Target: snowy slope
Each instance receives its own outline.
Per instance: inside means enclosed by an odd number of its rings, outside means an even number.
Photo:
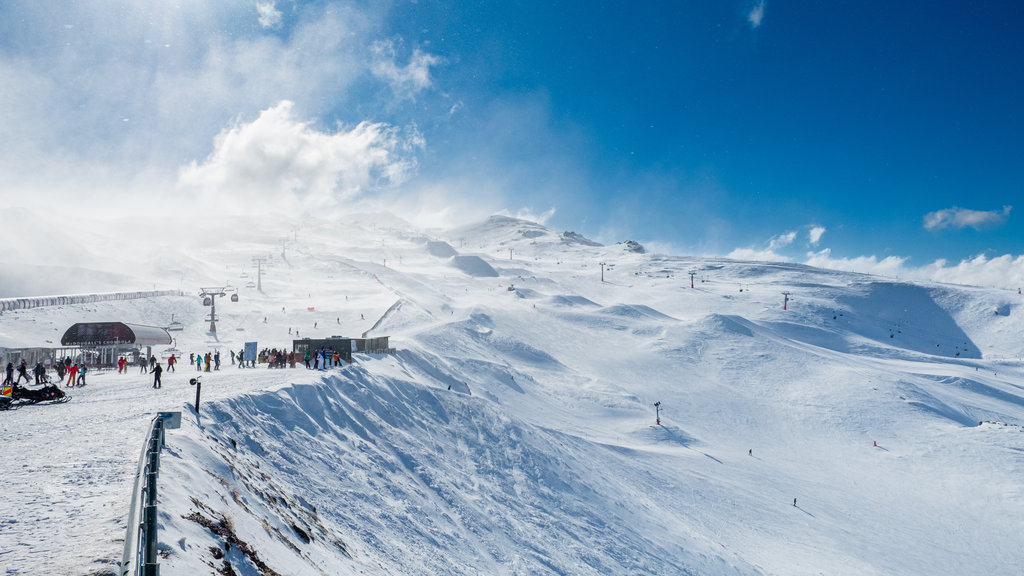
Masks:
[[[12,574],[113,574],[119,557],[132,473],[148,420],[156,410],[184,410],[183,427],[170,433],[160,480],[162,574],[217,574],[226,559],[239,574],[260,574],[256,561],[281,574],[1018,574],[1023,531],[1024,381],[1017,293],[961,286],[912,284],[799,266],[640,254],[626,245],[604,246],[504,216],[452,231],[422,231],[378,214],[330,222],[278,223],[210,250],[175,249],[177,269],[165,279],[192,292],[207,284],[237,286],[241,301],[218,303],[218,333],[209,335],[198,297],[178,297],[32,310],[0,315],[0,332],[40,339],[78,321],[119,319],[144,324],[186,323],[175,344],[183,353],[238,350],[246,340],[281,348],[300,335],[391,335],[394,356],[359,357],[353,365],[327,371],[225,369],[205,376],[202,414],[191,413],[187,370],[165,376],[163,389],[154,391],[142,374],[98,374],[66,404],[0,413],[5,442],[0,469],[9,497],[0,502],[3,532],[18,545],[0,548],[0,565]],[[262,294],[249,287],[253,256],[267,259]],[[221,523],[238,539],[222,559],[225,538],[206,527]],[[655,425],[655,402],[661,402],[661,425]]]

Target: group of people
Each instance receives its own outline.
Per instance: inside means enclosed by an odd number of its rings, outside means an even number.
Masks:
[[[34,383],[38,385],[50,385],[51,381],[47,373],[48,369],[44,366],[43,362],[39,362],[32,368],[32,377],[28,372],[28,365],[26,359],[22,359],[16,368],[12,360],[7,363],[3,384],[14,386],[20,384],[24,378],[25,383]],[[65,358],[61,361],[57,362],[54,369],[57,375],[58,382],[64,382],[66,373],[67,377],[66,387],[82,386],[86,384],[85,378],[88,366],[84,363],[72,363],[71,358]],[[16,371],[18,375],[17,379],[13,378]]]
[[[154,369],[159,363],[155,356],[150,356],[148,359],[144,356],[140,355],[136,361],[136,365],[140,367],[140,374],[152,373]],[[132,363],[124,356],[118,357],[117,365],[119,374],[127,374],[129,366]],[[173,372],[178,360],[175,354],[172,354],[167,360],[167,370]]]
[[[317,351],[313,351],[307,350],[304,356],[304,361],[307,369],[325,369],[334,366],[339,366],[342,360],[339,353],[330,348],[324,347]]]
[[[219,351],[212,353],[200,354],[190,353],[190,365],[195,365],[197,371],[204,371],[204,365],[205,367],[205,372],[210,372],[211,370],[219,370],[221,364]]]
[[[73,363],[70,358],[65,358],[55,364],[54,368],[58,382],[64,382],[67,375],[65,387],[84,386],[88,366],[84,363]],[[342,359],[338,353],[328,348],[317,350],[306,350],[303,359],[307,369],[324,369],[341,364]],[[269,368],[295,367],[297,359],[296,352],[273,348],[261,351],[258,356],[260,363],[267,363]],[[27,383],[33,383],[33,377],[29,375],[27,361],[23,358],[17,366],[12,362],[7,363],[3,385],[19,385],[23,379]],[[135,362],[142,374],[150,374],[154,375],[153,388],[162,388],[161,378],[164,369],[154,355],[147,358],[141,354]],[[189,363],[196,366],[196,371],[220,370],[220,351],[201,354],[190,353]],[[47,376],[47,368],[39,361],[32,370],[35,384],[49,384],[51,379]],[[126,356],[120,356],[117,361],[118,374],[127,374],[129,367],[132,363]],[[240,368],[245,367],[244,350],[237,353],[231,351],[232,364],[237,363]],[[168,371],[173,372],[178,361],[174,353],[166,361]],[[250,367],[255,367],[256,361],[249,361]]]
[[[265,349],[258,354],[259,362],[268,364],[268,368],[284,368],[289,366],[294,368],[295,364],[295,351],[288,352],[283,349],[279,350],[275,348],[271,349]]]

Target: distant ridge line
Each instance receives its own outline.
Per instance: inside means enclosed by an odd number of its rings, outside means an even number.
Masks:
[[[79,304],[109,301],[117,301],[166,296],[178,296],[184,294],[179,290],[165,290],[161,291],[145,291],[102,293],[55,296],[48,296],[13,298],[0,298],[0,312],[6,311],[21,310],[49,306]]]

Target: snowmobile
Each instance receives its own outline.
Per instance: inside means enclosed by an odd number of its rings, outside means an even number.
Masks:
[[[39,402],[62,403],[69,401],[71,397],[66,395],[58,386],[50,384],[46,385],[39,389],[29,388],[15,384],[12,389],[10,406],[17,407],[23,405],[41,403]]]

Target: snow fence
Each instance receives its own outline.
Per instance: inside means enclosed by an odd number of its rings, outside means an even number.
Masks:
[[[130,300],[135,299],[166,296],[178,296],[184,294],[179,290],[165,290],[163,291],[142,291],[89,294],[11,298],[0,299],[0,312],[29,309],[48,306],[80,304],[109,301]]]

